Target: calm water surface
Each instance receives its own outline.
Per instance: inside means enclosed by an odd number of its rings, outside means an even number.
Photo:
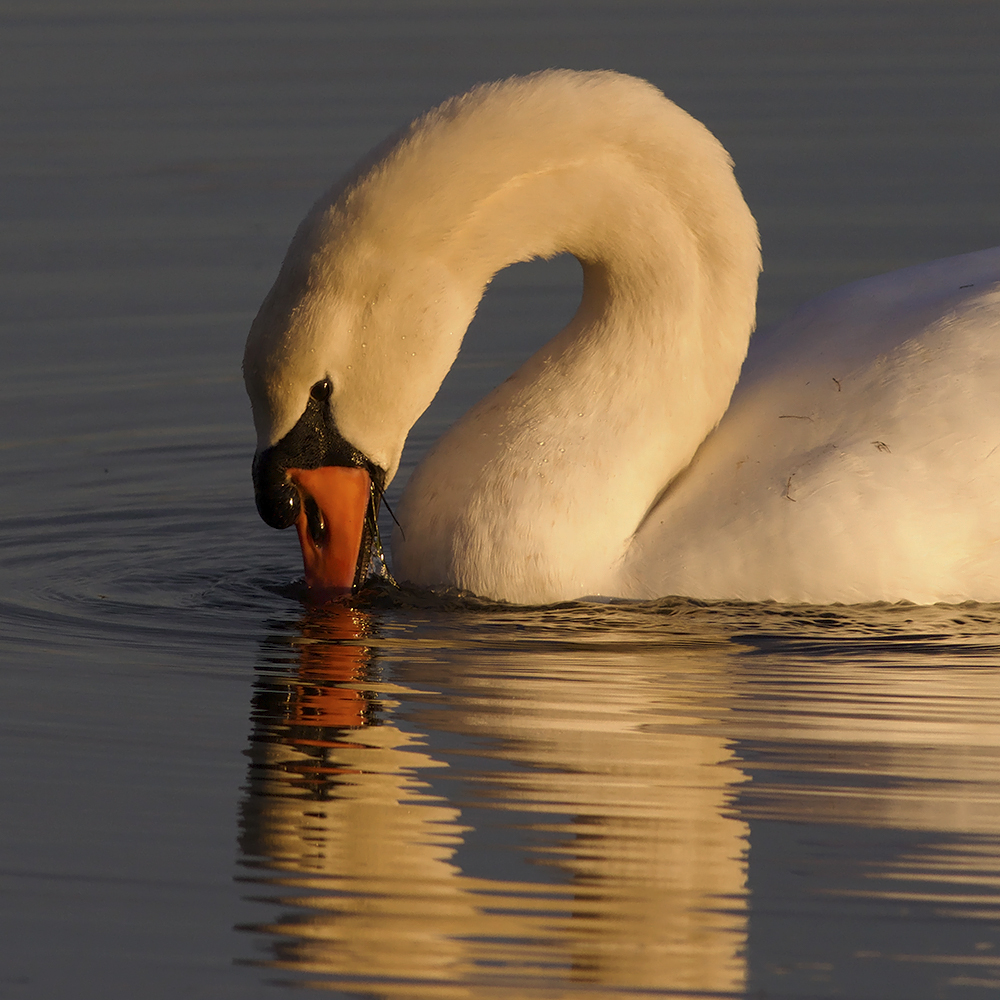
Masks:
[[[704,997],[991,998],[1000,992],[1000,606],[820,608],[658,601],[521,609],[375,585],[351,606],[310,609],[300,599],[295,538],[266,529],[254,512],[248,472],[253,436],[238,369],[244,334],[299,218],[327,183],[394,126],[473,82],[551,65],[616,68],[648,77],[709,125],[730,149],[764,237],[763,329],[799,301],[848,279],[1000,242],[1000,13],[979,2],[439,3],[221,0],[217,3],[11,0],[0,7],[0,213],[0,516],[0,747],[0,998],[273,997],[307,985],[340,996],[411,998]],[[494,283],[452,376],[414,432],[394,494],[434,437],[573,313],[580,282],[575,261],[513,267]]]

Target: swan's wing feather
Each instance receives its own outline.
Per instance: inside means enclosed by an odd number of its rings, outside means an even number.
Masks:
[[[635,595],[678,593],[694,596],[817,602],[908,599],[918,602],[995,598],[1000,589],[1000,253],[998,249],[909,269],[851,285],[804,307],[752,358],[727,414],[689,468],[662,496],[638,531],[624,569],[624,578]]]

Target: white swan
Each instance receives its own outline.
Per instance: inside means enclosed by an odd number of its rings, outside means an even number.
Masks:
[[[584,265],[583,303],[569,325],[450,429],[416,470],[400,502],[393,551],[396,576],[423,585],[449,585],[495,599],[537,604],[594,595],[646,598],[662,596],[815,602],[1000,600],[1000,248],[920,266],[851,285],[806,305],[749,358],[734,395],[753,323],[759,256],[756,226],[736,184],[727,154],[706,129],[643,81],[608,72],[550,71],[477,88],[428,113],[382,146],[320,200],[300,227],[249,335],[244,368],[258,435],[255,480],[259,511],[275,527],[297,522],[310,584],[322,592],[350,589],[367,567],[371,518],[381,490],[393,476],[409,429],[437,392],[491,276],[511,262],[569,251]]]

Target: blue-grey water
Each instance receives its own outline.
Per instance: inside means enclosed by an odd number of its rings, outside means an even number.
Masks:
[[[666,601],[521,609],[377,587],[347,608],[310,609],[299,602],[297,542],[257,520],[248,476],[253,437],[238,366],[246,330],[299,219],[327,184],[384,135],[433,103],[478,81],[551,66],[617,69],[649,78],[723,139],[761,228],[765,260],[760,313],[762,331],[807,297],[851,279],[1000,242],[1000,6],[983,0],[659,0],[354,0],[2,0],[0,33],[0,998],[258,998],[308,986],[342,997],[443,998],[987,998],[1000,994],[1000,606],[815,608]],[[513,267],[492,286],[455,370],[415,431],[392,497],[434,437],[573,313],[580,279],[573,260]]]

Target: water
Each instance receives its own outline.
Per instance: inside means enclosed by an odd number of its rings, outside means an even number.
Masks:
[[[352,609],[307,610],[297,598],[298,546],[256,519],[248,478],[252,431],[238,369],[243,337],[297,221],[320,190],[357,155],[416,112],[476,81],[551,65],[616,68],[650,78],[711,127],[730,149],[764,239],[763,326],[811,294],[863,274],[996,244],[1000,201],[1000,15],[983,3],[424,3],[240,0],[78,4],[8,0],[1,10],[0,283],[1,744],[0,997],[273,997],[306,985],[345,997],[991,997],[1000,987],[1000,607],[793,608],[683,602],[503,608],[431,594],[372,590]],[[457,367],[412,436],[402,477],[440,430],[573,312],[580,277],[574,261],[511,268],[492,287]]]

